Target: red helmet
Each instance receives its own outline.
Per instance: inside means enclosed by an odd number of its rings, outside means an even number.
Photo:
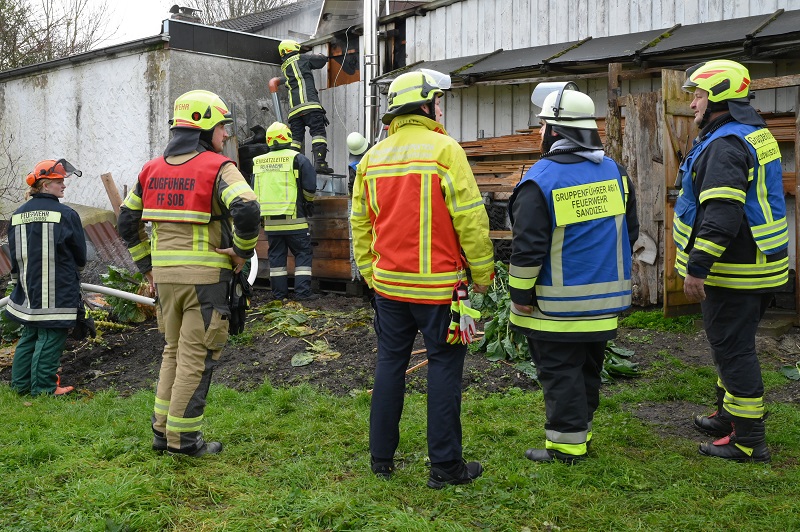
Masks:
[[[73,174],[77,176],[81,176],[81,172],[77,170],[68,162],[63,158],[58,160],[44,160],[36,164],[33,171],[27,175],[26,182],[29,186],[33,186],[39,179],[63,179]]]

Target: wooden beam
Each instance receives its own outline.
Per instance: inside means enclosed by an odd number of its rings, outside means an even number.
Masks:
[[[796,74],[794,75],[790,75],[770,78],[756,79],[751,81],[750,90],[759,90],[780,88],[784,88],[794,86],[800,86],[800,74]]]
[[[620,73],[622,72],[622,63],[610,63],[608,67],[608,105],[607,116],[605,124],[606,141],[605,148],[606,154],[615,161],[621,162],[622,158],[622,138],[621,111],[618,103],[621,93]]]
[[[794,234],[795,246],[795,283],[794,287],[795,295],[795,314],[794,325],[797,326],[800,321],[800,268],[797,266],[800,259],[800,162],[800,112],[798,111],[800,104],[800,87],[796,92],[795,115],[795,133],[794,148],[795,156],[794,160],[795,170],[795,193],[794,197],[795,205],[795,230]]]
[[[111,173],[105,173],[101,175],[101,180],[105,188],[113,209],[117,217],[120,215],[120,207],[123,201],[120,196],[119,191],[114,181]]]

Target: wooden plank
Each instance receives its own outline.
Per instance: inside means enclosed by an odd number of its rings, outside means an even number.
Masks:
[[[349,197],[341,196],[316,196],[314,203],[314,218],[345,218],[349,217]]]
[[[489,235],[490,239],[495,240],[512,240],[512,231],[502,230],[490,230]]]
[[[622,63],[610,63],[608,67],[609,78],[608,85],[608,107],[605,126],[606,132],[606,137],[605,150],[608,156],[617,161],[621,160],[622,152],[622,137],[621,110],[617,102],[620,95],[620,80],[619,75],[622,70]]]
[[[800,284],[800,269],[797,264],[800,260],[800,89],[798,89],[795,98],[795,127],[794,156],[795,170],[794,174],[795,182],[794,207],[794,227],[795,253],[794,258],[795,280],[795,327],[800,320]]]
[[[695,312],[699,312],[699,304],[689,304],[683,293],[683,279],[675,272],[675,258],[676,250],[672,234],[673,228],[672,221],[674,210],[674,203],[677,196],[675,182],[680,162],[679,155],[684,154],[687,148],[683,145],[683,139],[693,137],[697,131],[691,117],[670,114],[669,110],[676,108],[674,102],[687,101],[691,96],[681,89],[686,75],[680,71],[665,69],[662,73],[662,86],[664,139],[671,138],[670,142],[662,142],[663,150],[665,203],[664,214],[664,224],[663,311],[665,316],[673,317]]]
[[[120,207],[123,201],[119,193],[119,191],[114,181],[111,173],[105,173],[101,175],[101,180],[104,186],[115,214],[118,218],[120,211]]]
[[[664,193],[661,131],[658,115],[660,107],[660,92],[627,94],[628,124],[624,132],[621,163],[626,167],[637,197],[637,212],[640,224],[640,246],[655,244],[656,253],[660,248],[664,238],[663,222],[664,214]],[[663,262],[658,254],[653,265],[638,259],[639,254],[635,248],[632,281],[634,287],[633,298],[634,305],[647,306],[657,304],[660,299],[661,281],[663,270]]]

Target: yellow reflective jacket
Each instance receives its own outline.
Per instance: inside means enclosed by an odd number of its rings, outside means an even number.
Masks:
[[[463,150],[438,122],[418,115],[400,115],[392,121],[387,138],[369,150],[358,165],[353,190],[351,220],[354,257],[363,279],[379,294],[390,299],[427,304],[443,304],[451,301],[453,287],[465,266],[470,268],[474,282],[489,285],[494,268],[492,243],[489,237],[489,221],[483,201]]]

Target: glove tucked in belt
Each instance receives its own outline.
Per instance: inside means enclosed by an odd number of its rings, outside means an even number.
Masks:
[[[471,308],[471,304],[469,300],[468,287],[467,283],[463,281],[459,281],[454,288],[451,303],[451,321],[448,331],[446,341],[451,344],[461,343],[465,345],[472,343],[475,339],[477,330],[475,320],[480,318],[480,311]]]
[[[246,310],[250,307],[250,298],[252,295],[252,289],[244,273],[238,272],[233,274],[230,287],[229,304],[230,313],[229,326],[229,334],[234,335],[243,332],[245,325]]]

